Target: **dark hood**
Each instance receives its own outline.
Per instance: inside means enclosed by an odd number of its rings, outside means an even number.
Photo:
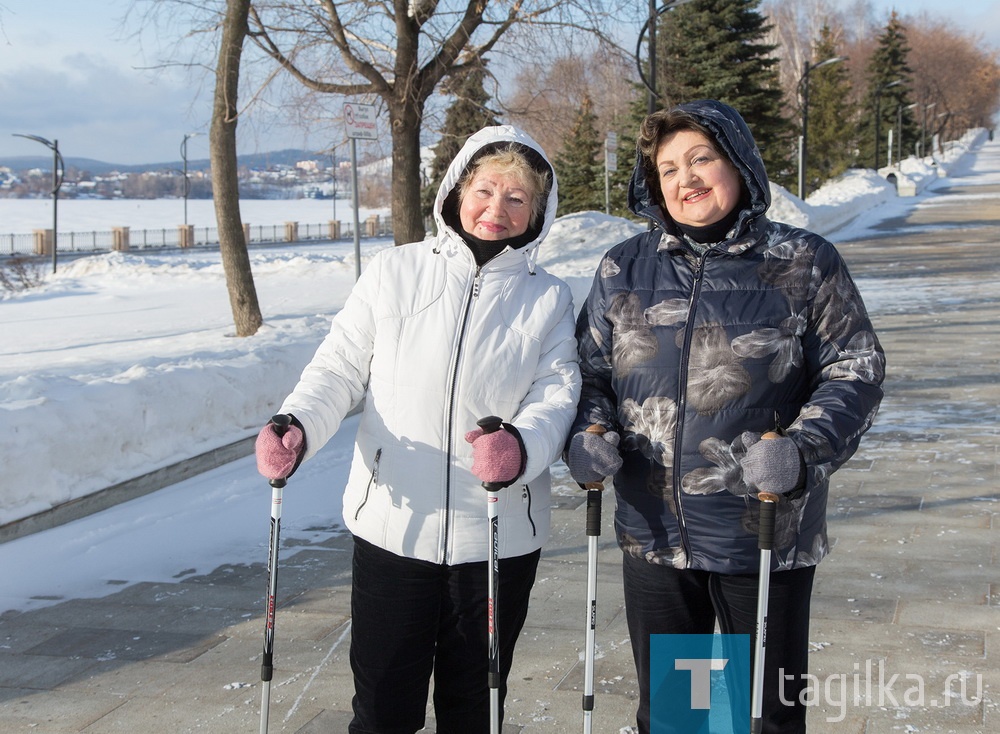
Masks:
[[[763,215],[771,204],[769,181],[762,158],[748,126],[739,113],[732,107],[716,100],[700,100],[677,105],[674,109],[685,111],[711,132],[719,148],[737,168],[745,184],[749,197],[749,203],[745,205],[737,221],[737,231],[742,233],[747,223]],[[675,223],[657,202],[657,198],[650,191],[641,154],[637,150],[635,168],[629,185],[628,200],[629,209],[637,215],[652,219],[673,235],[678,233]]]

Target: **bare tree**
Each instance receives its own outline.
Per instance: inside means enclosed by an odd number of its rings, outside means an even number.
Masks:
[[[304,86],[315,93],[355,97],[380,102],[388,116],[392,147],[391,201],[395,242],[401,243],[422,239],[425,233],[420,204],[420,139],[426,103],[440,81],[487,56],[505,36],[517,37],[520,30],[545,29],[551,33],[570,29],[600,36],[609,15],[599,0],[320,0],[255,0],[250,7],[251,38],[264,52]]]
[[[921,152],[926,153],[928,144],[935,134],[956,137],[972,127],[990,127],[1000,99],[1000,55],[978,36],[962,31],[949,21],[922,14],[908,19],[909,62],[913,71],[913,99],[918,104],[917,119],[926,140]]]
[[[545,68],[528,68],[517,75],[510,98],[501,101],[511,120],[529,132],[552,157],[559,155],[564,147],[574,142],[567,134],[570,123],[577,115],[586,97],[591,99],[598,129],[601,133],[616,130],[629,115],[629,109],[637,97],[645,93],[639,91],[634,59],[614,48],[603,46],[591,53],[572,52],[555,59]],[[631,152],[626,152],[625,163],[631,165]]]
[[[875,13],[871,0],[856,0],[839,8],[830,0],[767,0],[763,7],[772,26],[768,41],[779,46],[781,83],[787,105],[798,112],[800,104],[799,87],[805,63],[823,61],[812,56],[823,26],[827,26],[838,40],[838,45],[849,59],[845,66],[848,71],[852,95],[849,101],[855,107],[860,106],[866,86],[865,71],[880,29],[875,20]]]
[[[227,0],[225,14],[222,23],[210,133],[210,153],[215,207],[222,259],[237,336],[243,337],[255,334],[263,322],[255,287],[243,230],[239,202],[238,171],[236,137],[238,118],[237,106],[241,59],[244,41],[248,33],[248,18],[251,0]]]

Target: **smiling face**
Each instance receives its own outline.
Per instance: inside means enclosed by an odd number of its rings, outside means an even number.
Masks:
[[[460,221],[465,232],[480,239],[495,241],[519,236],[527,231],[531,218],[534,192],[531,185],[527,183],[518,175],[500,172],[489,166],[483,166],[473,177],[463,192],[459,209]]]
[[[741,185],[738,171],[728,158],[717,151],[708,137],[698,131],[680,130],[664,138],[657,151],[655,161],[661,194],[668,214],[678,224],[693,226],[705,226],[720,221],[738,205],[741,195]]]

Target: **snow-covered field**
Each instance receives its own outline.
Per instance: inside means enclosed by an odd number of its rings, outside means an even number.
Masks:
[[[15,521],[214,448],[254,435],[291,388],[354,283],[353,243],[255,247],[250,257],[266,325],[252,338],[236,339],[219,254],[209,249],[148,254],[108,253],[66,262],[38,288],[15,294],[0,292],[0,435],[4,480],[0,488],[0,525]],[[95,516],[72,523],[72,533],[29,536],[1,546],[3,553],[39,559],[73,558],[68,567],[38,575],[2,561],[16,598],[0,598],[0,611],[46,603],[29,597],[65,583],[76,594],[101,594],[117,562],[136,562],[135,553],[149,554],[146,578],[176,573],[178,565],[206,570],[260,545],[269,496],[249,457],[133,502],[110,523]],[[872,173],[854,173],[816,192],[806,204],[777,189],[771,217],[825,232],[834,241],[855,237],[873,223],[906,210],[922,198],[901,199]],[[645,226],[593,211],[559,218],[540,251],[539,264],[570,282],[577,304],[583,301],[602,252]],[[285,506],[285,526],[303,537],[340,521],[340,499],[336,489],[346,478],[353,432],[350,422],[322,453],[297,473],[293,497]],[[22,226],[17,202],[0,200],[7,227]],[[391,246],[391,240],[365,240],[362,265],[380,248]],[[252,201],[243,215],[248,221],[265,221]],[[143,207],[178,207],[181,202],[142,202]],[[108,202],[110,211],[136,202]],[[148,551],[135,551],[136,537]],[[982,134],[961,149],[981,143]],[[962,163],[959,155],[941,165]]]
[[[158,199],[154,200],[126,199],[105,200],[97,199],[60,199],[57,208],[59,233],[109,231],[114,227],[129,227],[133,229],[172,229],[184,223],[184,204],[182,199]],[[253,225],[282,225],[286,222],[320,224],[335,219],[348,223],[354,217],[350,200],[289,199],[285,200],[241,200],[241,217],[245,223]],[[51,198],[27,199],[0,198],[0,237],[7,234],[29,234],[36,229],[52,228],[53,215]],[[188,223],[198,228],[216,226],[214,204],[212,200],[188,199]],[[389,209],[371,209],[359,208],[359,221],[364,221],[369,214],[385,214]]]

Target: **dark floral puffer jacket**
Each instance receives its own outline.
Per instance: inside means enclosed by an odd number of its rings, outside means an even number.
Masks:
[[[806,486],[778,504],[773,562],[776,571],[814,565],[828,552],[826,517],[830,474],[850,458],[878,412],[886,361],[858,290],[835,246],[816,234],[766,219],[770,196],[765,168],[747,126],[735,110],[718,102],[702,101],[680,106],[697,115],[741,173],[750,198],[728,238],[699,256],[650,194],[640,157],[628,193],[632,211],[652,220],[656,228],[616,245],[604,256],[577,325],[584,388],[573,434],[595,423],[620,432],[624,465],[613,481],[617,495],[615,528],[622,551],[654,563],[733,574],[758,572],[757,536],[759,503],[744,482],[739,461],[746,451],[743,435],[781,428],[797,443],[806,463]]]

